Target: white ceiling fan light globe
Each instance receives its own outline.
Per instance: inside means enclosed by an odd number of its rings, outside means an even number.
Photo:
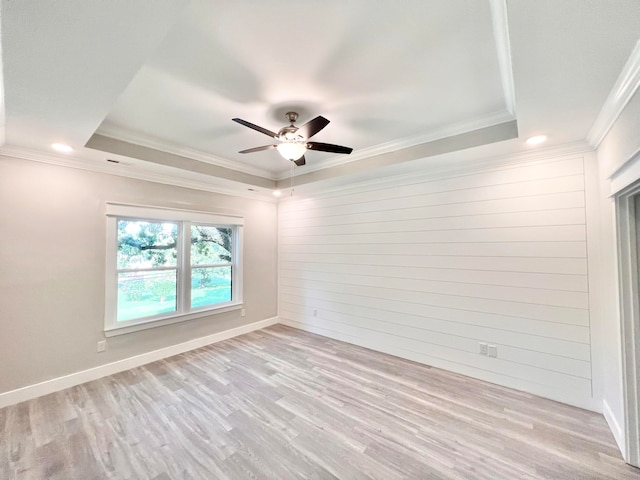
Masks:
[[[305,153],[307,149],[305,143],[293,142],[284,142],[279,144],[278,144],[276,148],[282,157],[288,160],[293,161],[300,159]]]

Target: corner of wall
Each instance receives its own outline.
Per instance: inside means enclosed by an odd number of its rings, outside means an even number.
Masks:
[[[603,398],[603,380],[605,376],[603,334],[605,328],[604,311],[604,301],[602,289],[600,284],[604,268],[602,250],[602,236],[600,192],[598,174],[597,154],[593,153],[584,154],[585,184],[585,204],[588,272],[589,309],[591,340],[592,395],[594,403],[598,405],[598,411],[602,411],[601,407]]]

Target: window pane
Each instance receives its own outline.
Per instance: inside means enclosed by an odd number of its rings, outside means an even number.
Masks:
[[[196,308],[230,301],[232,300],[231,281],[231,266],[224,267],[193,268],[192,272],[191,307]]]
[[[233,229],[230,227],[217,227],[209,226],[195,225],[191,227],[191,265],[207,265],[232,262],[232,233]]]
[[[178,225],[174,223],[118,220],[118,248],[117,265],[119,269],[132,269],[171,266],[176,266]]]
[[[117,320],[121,321],[167,313],[176,312],[176,270],[167,271],[151,271],[118,273],[118,307]]]

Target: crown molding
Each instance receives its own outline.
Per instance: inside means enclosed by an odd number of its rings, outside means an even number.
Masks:
[[[515,120],[514,116],[507,111],[497,112],[469,121],[454,124],[420,134],[402,138],[359,150],[347,156],[336,156],[315,166],[306,165],[304,173],[309,173],[364,159],[448,137]],[[134,134],[112,125],[103,125],[94,133],[114,140],[122,141],[180,156],[241,172],[266,178],[270,180],[280,181],[290,178],[290,170],[275,173],[228,160],[196,150],[169,144],[158,139],[140,134]]]
[[[393,184],[399,181],[408,180],[420,182],[460,175],[472,174],[502,168],[512,167],[526,163],[545,163],[561,159],[582,156],[595,150],[585,141],[577,142],[544,148],[493,155],[478,152],[472,149],[468,150],[451,152],[434,157],[428,157],[423,159],[392,167],[385,176],[373,179],[358,179],[358,176],[339,177],[317,182],[295,186],[294,190],[300,195],[329,196],[353,193],[372,187]],[[283,192],[287,189],[282,187],[283,195],[280,202],[296,200]],[[429,163],[429,168],[425,169],[425,163]]]
[[[515,97],[515,92],[512,67],[507,5],[506,0],[491,0],[490,6],[496,50],[504,96],[507,111],[512,115],[516,114]]]
[[[112,139],[122,141],[157,150],[189,158],[214,165],[253,175],[267,178],[271,180],[277,180],[276,175],[272,172],[256,167],[233,161],[214,155],[186,147],[174,145],[154,137],[138,133],[132,133],[126,130],[116,126],[107,124],[100,127],[95,133]]]
[[[255,185],[243,184],[219,178],[209,178],[205,181],[201,181],[177,177],[172,175],[141,170],[134,165],[103,163],[77,153],[72,157],[59,155],[12,145],[5,145],[0,147],[0,155],[25,160],[76,169],[146,181],[197,190],[276,203],[277,199],[272,194],[272,190],[256,187]]]
[[[640,39],[636,45],[621,72],[617,80],[604,103],[599,113],[586,138],[589,144],[595,149],[599,146],[633,96],[640,86]]]
[[[305,175],[314,172],[361,160],[367,159],[374,156],[393,152],[418,145],[453,136],[470,132],[515,120],[515,117],[506,111],[503,111],[494,113],[469,121],[454,124],[420,134],[399,139],[383,143],[372,147],[361,149],[349,155],[341,156],[337,156],[314,167],[307,164],[304,171]],[[288,172],[284,172],[276,180],[281,181],[289,178]]]

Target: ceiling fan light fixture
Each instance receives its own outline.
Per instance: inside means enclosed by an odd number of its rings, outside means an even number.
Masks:
[[[278,144],[276,148],[282,157],[288,160],[293,161],[300,159],[305,153],[307,149],[305,143],[301,142],[284,142],[279,144]]]
[[[253,153],[276,148],[282,157],[287,160],[291,161],[297,166],[302,166],[306,164],[305,154],[307,150],[344,154],[350,154],[353,149],[349,147],[313,141],[308,140],[329,124],[329,120],[321,116],[316,117],[300,127],[295,127],[294,122],[298,119],[298,114],[294,112],[287,112],[287,117],[292,124],[281,128],[277,133],[236,117],[231,120],[270,137],[280,143],[266,145],[247,149],[239,151],[240,154]]]

